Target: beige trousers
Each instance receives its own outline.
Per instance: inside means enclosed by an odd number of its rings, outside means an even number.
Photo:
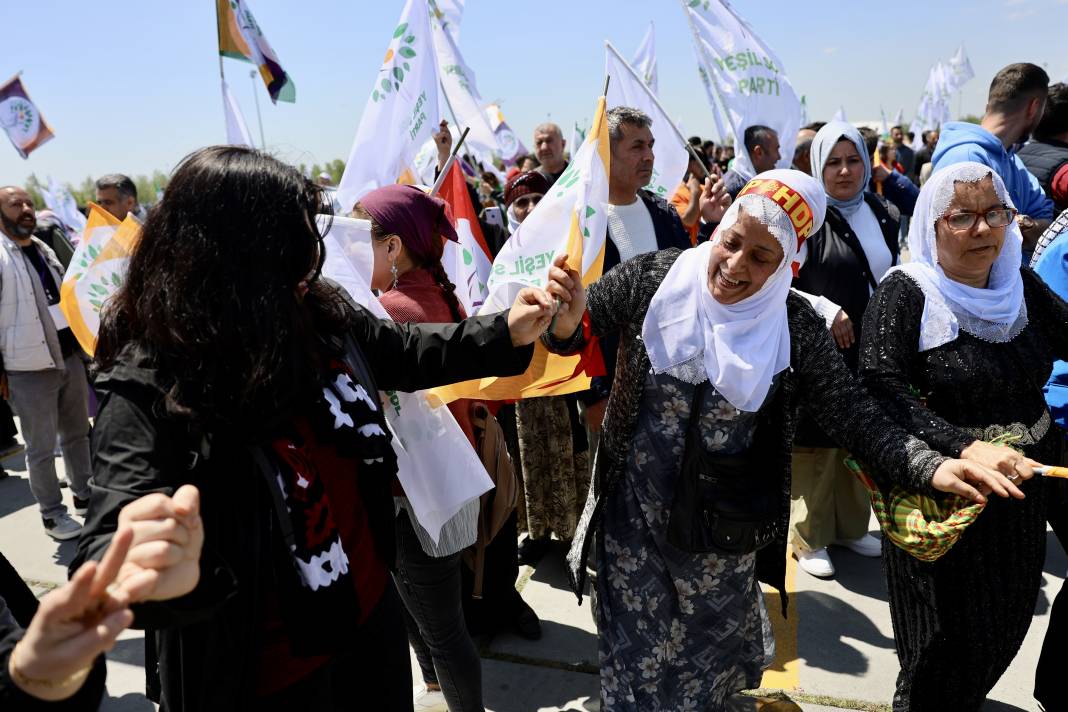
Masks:
[[[867,533],[871,509],[868,495],[862,484],[844,467],[843,460],[849,454],[846,450],[835,448],[812,448],[794,447],[792,460],[791,543],[803,550],[811,551],[823,548],[836,540],[858,539]]]

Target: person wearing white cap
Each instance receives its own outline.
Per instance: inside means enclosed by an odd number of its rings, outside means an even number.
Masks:
[[[598,623],[602,711],[722,710],[735,692],[757,687],[774,654],[774,640],[757,579],[784,589],[790,486],[790,445],[802,403],[821,425],[869,463],[878,478],[926,478],[935,488],[982,498],[966,480],[1001,487],[1001,475],[980,465],[945,458],[891,422],[855,380],[839,356],[823,320],[802,297],[789,292],[794,270],[804,258],[804,240],[823,223],[827,197],[817,181],[796,170],[773,170],[759,174],[742,189],[710,242],[688,250],[671,249],[637,256],[614,269],[584,290],[576,271],[563,269],[564,255],[551,268],[548,291],[562,302],[544,343],[559,354],[578,351],[589,337],[619,332],[616,375],[587,504],[569,555],[571,584],[578,595],[584,590],[588,549],[596,530],[595,616]],[[756,708],[769,710],[774,702],[760,701]],[[775,709],[801,709],[782,701]],[[588,312],[589,329],[580,326]]]

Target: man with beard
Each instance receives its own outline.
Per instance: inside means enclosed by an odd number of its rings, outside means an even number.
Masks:
[[[1043,69],[1033,64],[1018,63],[1009,65],[998,72],[991,84],[985,113],[979,125],[963,122],[949,122],[944,125],[932,159],[934,172],[953,163],[973,161],[989,166],[1001,177],[1019,214],[1018,221],[1023,234],[1025,259],[1029,258],[1038,238],[1050,223],[1053,216],[1053,203],[1044,193],[1037,179],[1029,173],[1016,152],[1029,138],[1042,119],[1048,94],[1049,77]]]
[[[88,510],[90,465],[87,378],[79,346],[58,307],[63,268],[52,250],[32,234],[37,224],[31,196],[22,187],[0,187],[0,318],[0,396],[10,400],[19,416],[26,447],[31,491],[39,507],[46,532],[58,541],[77,537],[82,528],[68,513],[62,499],[54,461],[54,450],[58,434],[68,477],[74,497],[75,513],[84,516]]]

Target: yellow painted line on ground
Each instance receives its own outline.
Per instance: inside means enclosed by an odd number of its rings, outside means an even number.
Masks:
[[[796,562],[788,552],[785,578],[786,592],[791,596],[789,612],[789,618],[784,619],[781,612],[781,598],[779,592],[767,587],[764,588],[766,606],[772,625],[776,646],[776,654],[773,664],[763,674],[761,688],[768,689],[795,690],[799,688],[800,659],[798,653],[798,609],[795,584]]]

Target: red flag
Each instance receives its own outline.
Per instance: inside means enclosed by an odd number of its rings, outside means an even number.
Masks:
[[[448,205],[449,218],[453,222],[458,238],[456,243],[445,241],[442,262],[449,277],[457,287],[456,294],[468,314],[474,314],[484,302],[488,293],[487,284],[491,271],[493,259],[483,236],[478,219],[478,213],[472,202],[463,173],[458,162],[453,162],[439,189],[439,195]]]

